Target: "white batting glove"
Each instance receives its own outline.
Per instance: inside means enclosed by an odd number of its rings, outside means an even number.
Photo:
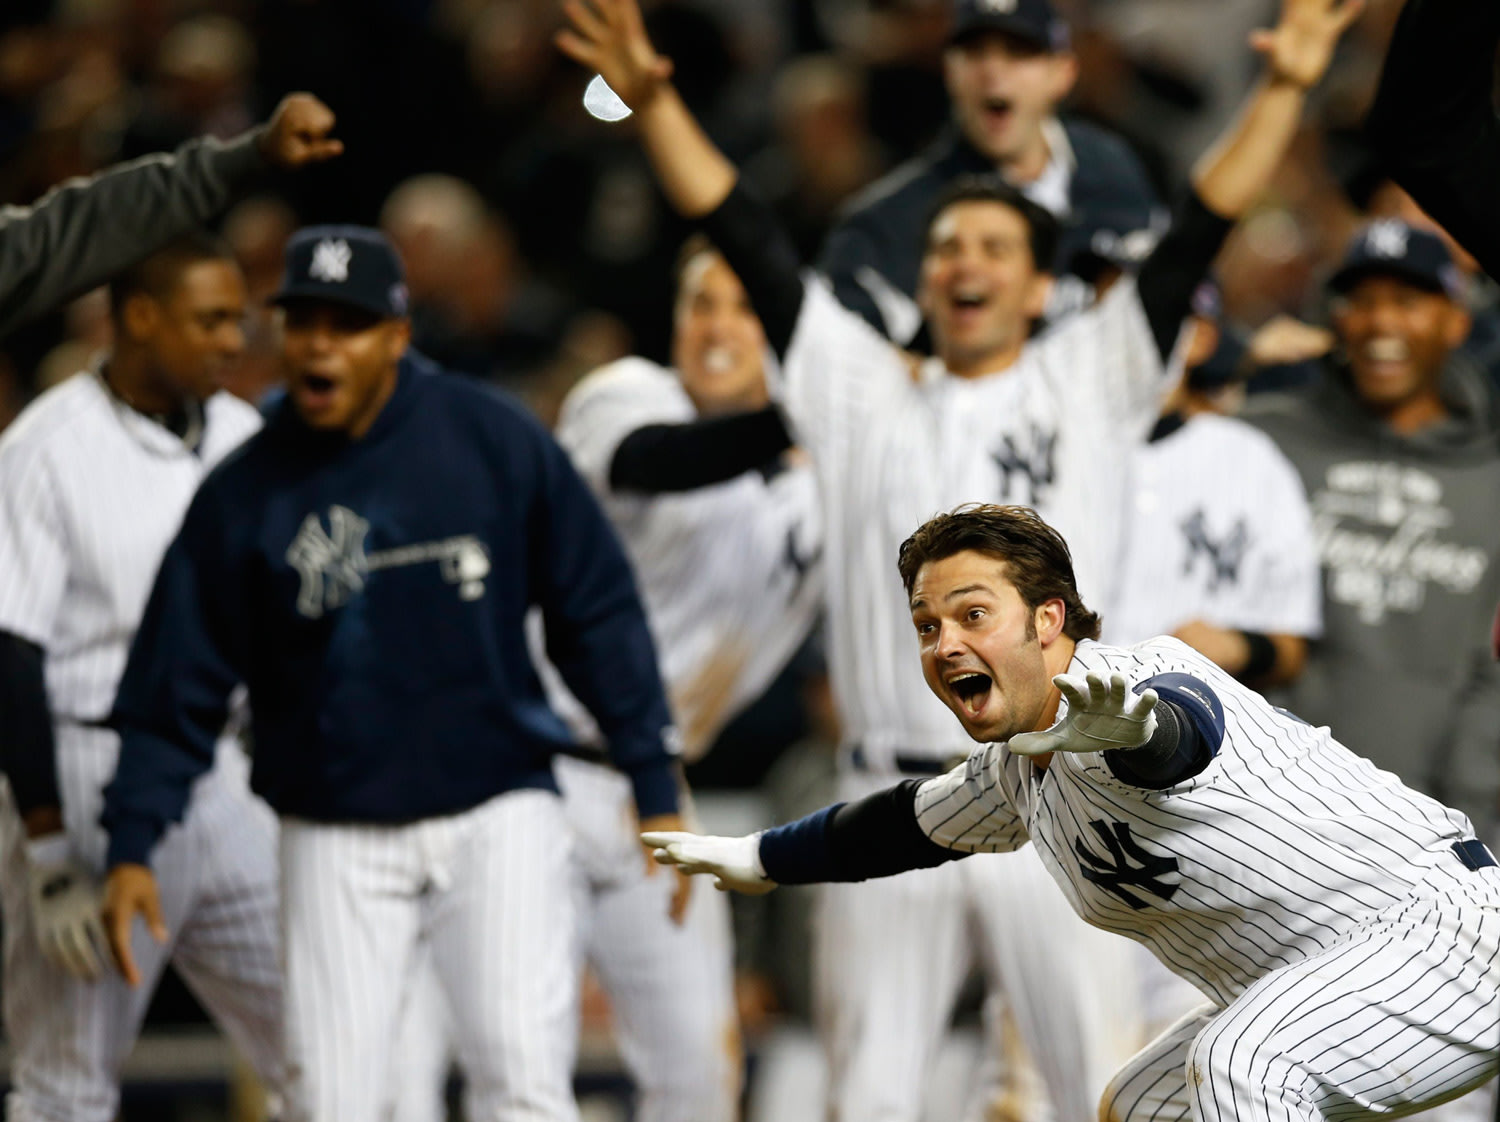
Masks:
[[[84,980],[96,980],[102,975],[109,960],[107,939],[101,921],[102,896],[99,884],[91,872],[72,855],[66,834],[54,833],[26,843],[29,895],[38,941],[45,957],[59,967]]]
[[[1155,732],[1157,722],[1153,710],[1159,698],[1150,688],[1137,695],[1130,694],[1126,679],[1120,673],[1112,673],[1107,682],[1101,674],[1091,671],[1082,680],[1060,674],[1052,679],[1067,702],[1067,715],[1046,731],[1017,734],[1007,744],[1013,753],[1030,757],[1053,752],[1086,753],[1137,747],[1147,742]]]
[[[641,843],[654,849],[654,858],[661,864],[678,866],[686,873],[713,875],[717,888],[755,895],[767,893],[777,886],[767,875],[759,859],[759,834],[737,837],[712,836],[670,831],[641,833]]]

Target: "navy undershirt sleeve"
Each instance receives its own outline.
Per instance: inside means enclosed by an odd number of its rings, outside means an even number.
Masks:
[[[793,445],[779,408],[770,406],[759,410],[674,424],[651,424],[631,432],[618,446],[610,463],[610,485],[613,490],[652,494],[688,491],[725,482],[747,472],[765,467]]]
[[[926,836],[916,820],[915,791],[922,780],[908,780],[855,802],[832,805],[787,825],[764,831],[760,843],[760,859],[768,877],[780,885],[859,881],[942,864],[969,855],[942,847]]]
[[[0,631],[0,734],[0,770],[8,779],[18,811],[22,816],[39,808],[60,806],[52,722],[45,688],[44,653],[41,647],[9,632]]]
[[[1112,773],[1123,782],[1143,788],[1160,790],[1171,787],[1201,773],[1217,754],[1225,733],[1222,703],[1207,684],[1190,675],[1175,673],[1156,676],[1137,685],[1134,692],[1140,693],[1149,687],[1158,693],[1156,732],[1148,742],[1136,748],[1108,750],[1103,755]]]

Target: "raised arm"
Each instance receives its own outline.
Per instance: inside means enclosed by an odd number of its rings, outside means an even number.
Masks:
[[[1264,57],[1264,72],[1235,121],[1193,169],[1191,194],[1177,209],[1171,229],[1143,265],[1138,282],[1141,299],[1161,354],[1169,354],[1189,309],[1191,297],[1234,223],[1247,213],[1269,185],[1299,127],[1308,91],[1324,76],[1339,38],[1363,9],[1363,0],[1283,0],[1280,18],[1274,30],[1254,32],[1250,45]]]
[[[1500,135],[1492,100],[1497,43],[1500,39],[1500,7],[1486,0],[1410,0],[1398,21],[1366,129],[1369,139],[1391,167],[1395,179],[1494,276],[1500,276],[1500,223],[1495,216],[1495,202],[1500,196]]]
[[[294,94],[283,100],[268,123],[225,143],[208,137],[190,141],[171,154],[154,155],[113,167],[91,178],[72,180],[57,187],[32,206],[0,208],[0,337],[25,320],[94,287],[177,236],[218,214],[239,190],[269,168],[293,169],[340,154],[342,144],[329,136],[335,120],[331,111],[310,94]]]
[[[572,27],[557,34],[557,46],[571,58],[600,73],[635,115],[641,141],[670,205],[686,218],[700,221],[744,284],[774,350],[784,356],[804,301],[796,249],[768,206],[744,189],[734,164],[710,141],[669,80],[673,64],[656,52],[647,35],[636,0],[568,0],[563,6]]]

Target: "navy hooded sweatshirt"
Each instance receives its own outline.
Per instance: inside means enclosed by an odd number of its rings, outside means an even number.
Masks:
[[[210,767],[231,692],[242,682],[249,689],[254,750],[252,786],[279,814],[326,822],[399,823],[464,811],[506,790],[555,787],[549,759],[573,740],[546,702],[525,639],[525,618],[534,605],[543,611],[549,657],[600,724],[617,765],[630,776],[642,817],[677,810],[669,714],[644,613],[625,555],[601,510],[559,446],[518,404],[408,353],[391,397],[363,439],[311,431],[284,399],[271,409],[265,428],[205,479],[162,563],[110,717],[122,736],[119,768],[105,795],[103,821],[110,835],[109,863],[146,863],[156,840],[184,814],[193,781]]]

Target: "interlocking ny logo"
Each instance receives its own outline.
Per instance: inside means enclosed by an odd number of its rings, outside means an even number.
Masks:
[[[324,611],[338,608],[363,589],[368,568],[364,545],[369,528],[369,522],[344,506],[332,505],[328,517],[329,528],[326,532],[318,515],[309,512],[285,555],[287,561],[300,575],[300,589],[297,601],[297,611],[307,618],[318,619]]]
[[[1366,235],[1366,241],[1369,252],[1376,256],[1391,259],[1400,259],[1406,257],[1408,245],[1408,228],[1398,221],[1388,219],[1377,221],[1370,226]]]
[[[347,240],[330,238],[321,240],[315,245],[308,273],[312,278],[331,283],[343,283],[347,281],[352,252]]]
[[[1205,558],[1209,565],[1209,589],[1216,590],[1223,584],[1237,584],[1241,565],[1249,544],[1249,534],[1244,518],[1237,519],[1232,530],[1223,540],[1215,541],[1209,533],[1205,511],[1201,507],[1179,525],[1187,540],[1188,551],[1183,567],[1183,576],[1191,574],[1199,557]]]
[[[1174,883],[1165,883],[1157,878],[1178,872],[1179,864],[1175,857],[1152,856],[1135,843],[1128,824],[1093,820],[1089,824],[1108,850],[1110,861],[1099,857],[1089,851],[1081,839],[1075,839],[1075,851],[1080,861],[1080,871],[1085,879],[1116,896],[1133,909],[1141,910],[1149,905],[1139,897],[1128,890],[1126,886],[1144,889],[1164,901],[1170,900],[1181,885]]]
[[[1046,491],[1055,480],[1055,453],[1057,434],[1031,424],[1028,440],[1010,434],[1002,438],[1001,447],[990,454],[1002,473],[1002,497],[1008,502],[1036,506],[1043,501]],[[1023,496],[1013,489],[1013,481],[1018,482],[1024,478],[1027,493]]]

